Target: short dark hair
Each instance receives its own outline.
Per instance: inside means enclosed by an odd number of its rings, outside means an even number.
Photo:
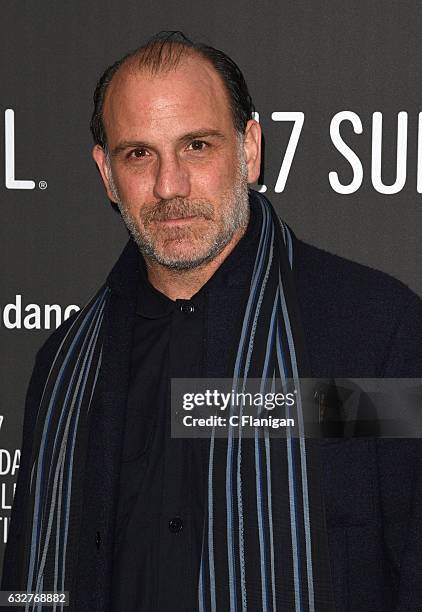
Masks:
[[[243,134],[247,123],[253,116],[254,106],[245,80],[241,71],[235,62],[223,52],[203,43],[194,42],[188,38],[180,31],[162,31],[152,37],[147,43],[128,53],[106,69],[97,84],[94,94],[94,108],[91,120],[90,127],[94,142],[105,149],[107,144],[106,135],[102,117],[104,101],[107,89],[114,75],[123,64],[132,59],[139,60],[139,69],[147,68],[154,74],[164,70],[170,70],[177,66],[182,56],[192,52],[208,60],[213,66],[222,79],[227,92],[229,96],[234,126],[239,133]]]

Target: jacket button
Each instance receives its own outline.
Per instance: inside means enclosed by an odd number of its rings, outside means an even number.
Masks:
[[[175,517],[170,520],[168,524],[169,529],[171,533],[178,533],[182,531],[183,527],[183,522],[181,518],[177,517]]]
[[[99,549],[101,544],[101,535],[99,531],[97,531],[96,534],[95,538],[96,548]]]
[[[180,310],[181,312],[187,314],[192,314],[195,310],[195,308],[193,304],[191,303],[183,303],[182,305],[181,303]]]

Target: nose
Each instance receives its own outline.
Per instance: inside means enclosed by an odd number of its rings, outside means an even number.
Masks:
[[[154,185],[154,196],[159,199],[164,200],[171,199],[177,197],[188,197],[190,192],[190,178],[188,173],[175,155],[170,157],[162,157],[159,162]]]

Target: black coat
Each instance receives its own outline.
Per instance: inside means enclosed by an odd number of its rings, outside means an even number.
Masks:
[[[359,438],[347,440],[328,439],[321,442],[324,492],[333,583],[337,610],[343,612],[415,612],[422,609],[422,444],[417,440],[389,440]],[[293,238],[294,272],[307,349],[314,377],[422,377],[422,301],[401,283],[384,274],[334,256]],[[135,316],[139,254],[130,240],[108,278],[112,292],[106,327],[103,363],[92,410],[81,529],[75,582],[70,591],[71,609],[80,612],[105,612],[109,609],[114,529],[122,436],[128,387],[132,332]],[[24,492],[29,476],[29,458],[35,414],[52,359],[71,321],[67,320],[50,338],[38,353],[26,400],[21,463],[4,564],[2,589],[16,589],[20,584],[16,560],[25,505]],[[208,362],[218,364],[230,345],[237,341],[229,336],[240,316],[239,286],[248,280],[240,270],[226,289],[224,297],[210,305],[208,316]]]

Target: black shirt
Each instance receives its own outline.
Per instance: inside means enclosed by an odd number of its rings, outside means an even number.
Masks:
[[[112,609],[117,612],[135,610],[165,612],[177,609],[186,612],[197,611],[197,593],[203,529],[208,440],[176,439],[170,437],[170,381],[172,377],[194,378],[206,376],[207,309],[210,292],[219,293],[224,300],[224,280],[241,267],[252,270],[259,231],[252,212],[248,227],[243,237],[213,276],[190,300],[172,300],[154,288],[148,280],[145,264],[141,256],[141,275],[131,362],[131,373],[121,468],[113,566]],[[228,359],[233,345],[221,359]],[[245,285],[243,297],[246,301],[248,289]]]

